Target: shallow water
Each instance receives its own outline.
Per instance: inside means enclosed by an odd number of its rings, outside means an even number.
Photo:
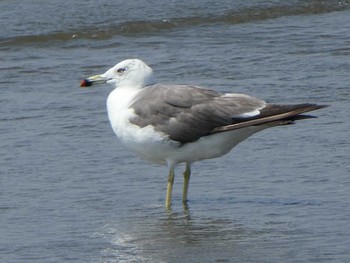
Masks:
[[[348,262],[350,238],[349,218],[350,214],[349,88],[350,52],[350,10],[348,1],[270,1],[221,1],[219,5],[206,1],[180,1],[160,4],[155,1],[142,2],[80,1],[43,2],[39,1],[0,1],[1,16],[0,43],[1,60],[0,77],[0,262]],[[87,76],[103,72],[121,60],[131,57],[141,58],[153,67],[160,82],[201,85],[220,91],[247,93],[270,101],[287,103],[308,102],[332,105],[315,113],[319,118],[300,122],[295,125],[267,130],[251,137],[224,157],[194,164],[189,192],[189,210],[184,210],[181,205],[182,167],[178,168],[173,195],[173,211],[165,211],[163,206],[166,187],[166,168],[148,163],[132,155],[118,143],[109,125],[105,108],[105,100],[111,90],[107,87],[79,90],[79,80]]]

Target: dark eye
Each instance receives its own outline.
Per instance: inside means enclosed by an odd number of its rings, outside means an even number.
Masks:
[[[126,69],[124,68],[120,68],[116,71],[121,74],[122,73],[124,73]]]

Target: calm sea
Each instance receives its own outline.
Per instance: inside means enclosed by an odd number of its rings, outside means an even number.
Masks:
[[[350,1],[283,0],[219,1],[128,1],[90,0],[84,1],[0,0],[0,262],[167,262],[350,262],[350,106]],[[201,85],[218,91],[246,93],[272,102],[289,103],[309,102],[332,105],[315,113],[319,118],[299,122],[295,125],[267,130],[248,139],[224,157],[194,164],[189,193],[189,210],[183,210],[181,203],[182,167],[177,171],[171,212],[164,209],[167,174],[166,167],[150,164],[133,155],[121,146],[110,128],[104,103],[110,90],[107,86],[90,89],[79,89],[79,82],[83,77],[104,72],[118,62],[127,58],[141,58],[155,69],[159,82]]]

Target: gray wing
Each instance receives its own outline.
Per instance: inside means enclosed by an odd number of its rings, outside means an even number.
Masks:
[[[154,126],[155,130],[168,134],[169,139],[184,143],[193,142],[204,136],[211,134],[215,128],[226,126],[241,122],[242,120],[254,118],[260,114],[260,110],[267,106],[264,101],[242,94],[223,94],[213,91],[200,88],[195,86],[179,85],[173,85],[169,86],[161,85],[153,85],[145,88],[139,93],[133,102],[130,107],[134,109],[136,116],[130,120],[133,124],[143,127],[150,125]]]

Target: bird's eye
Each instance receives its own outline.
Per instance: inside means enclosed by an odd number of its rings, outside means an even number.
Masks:
[[[121,74],[125,72],[126,70],[126,68],[120,68],[116,71],[120,74]]]

